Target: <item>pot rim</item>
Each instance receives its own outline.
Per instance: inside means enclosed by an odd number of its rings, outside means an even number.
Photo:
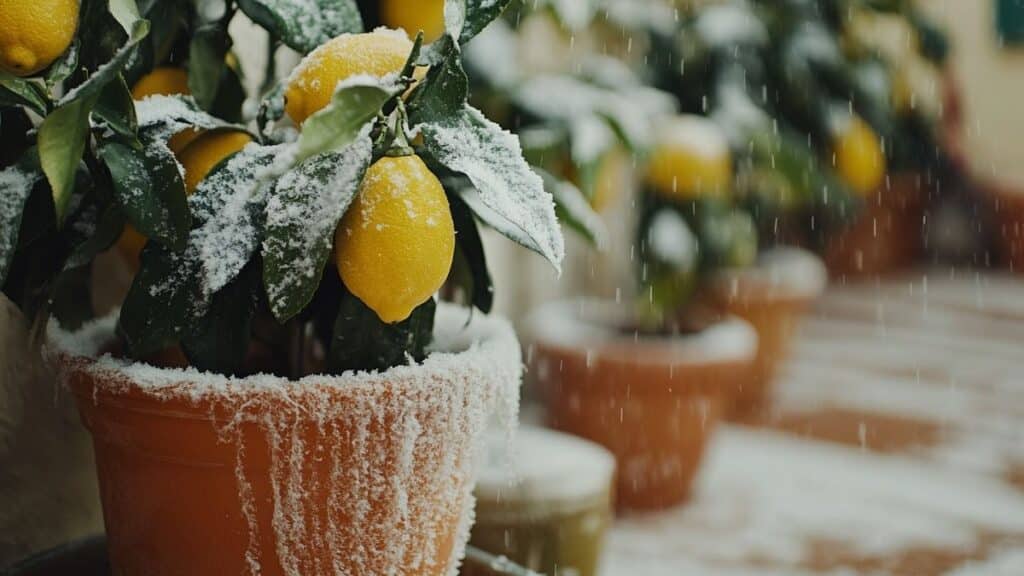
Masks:
[[[528,316],[524,324],[530,341],[536,345],[571,351],[585,349],[588,355],[627,355],[633,365],[670,365],[677,366],[740,362],[752,360],[757,352],[758,338],[756,331],[747,321],[732,315],[724,315],[709,326],[695,333],[667,335],[648,335],[622,332],[615,327],[627,324],[634,315],[634,310],[627,304],[605,299],[582,298],[577,300],[554,301],[540,307]]]
[[[421,362],[393,367],[384,371],[350,371],[337,375],[314,374],[295,380],[280,376],[265,374],[234,377],[187,368],[165,368],[100,353],[114,339],[117,311],[90,322],[73,332],[62,329],[54,319],[49,322],[44,353],[57,370],[59,376],[79,396],[129,397],[146,401],[182,403],[185,412],[193,412],[185,406],[222,401],[237,403],[242,399],[272,395],[289,397],[329,393],[335,399],[410,393],[430,389],[440,382],[475,379],[479,386],[501,390],[514,384],[518,388],[521,360],[520,346],[511,325],[504,318],[476,313],[457,305],[438,303],[431,353]],[[166,407],[159,410],[166,415]]]
[[[808,302],[817,298],[825,291],[828,283],[828,271],[821,258],[808,250],[794,246],[777,246],[761,252],[753,266],[721,270],[710,277],[708,285],[717,295],[732,299],[740,298],[749,301],[785,301]]]

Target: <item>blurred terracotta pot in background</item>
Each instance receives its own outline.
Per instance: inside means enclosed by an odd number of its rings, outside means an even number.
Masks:
[[[827,273],[821,260],[809,251],[793,247],[778,247],[762,252],[754,266],[740,269],[727,269],[717,273],[709,282],[706,292],[714,305],[726,313],[746,319],[758,332],[758,350],[751,377],[739,383],[729,410],[729,417],[741,417],[755,414],[767,406],[770,400],[772,386],[780,364],[788,358],[800,321],[805,312],[822,293],[827,283]]]
[[[487,463],[479,478],[475,492],[477,501],[475,523],[471,532],[470,543],[477,548],[509,559],[526,568],[552,576],[597,576],[605,532],[611,523],[615,464],[613,455],[600,446],[573,436],[538,427],[521,427],[511,447],[503,434],[492,434]],[[462,576],[484,576],[492,572],[467,564],[462,567]]]
[[[994,236],[1000,259],[1013,273],[1024,273],[1024,189],[1006,184],[991,182],[983,186],[983,190],[989,205],[991,214],[994,219]]]
[[[749,377],[757,347],[757,335],[748,323],[737,318],[723,319],[697,332],[677,335],[646,335],[637,331],[630,306],[609,301],[587,300],[549,304],[539,309],[528,322],[533,344],[530,361],[531,377],[547,400],[548,422],[556,428],[601,444],[615,455],[618,465],[616,505],[624,509],[661,509],[686,500],[709,438],[738,383]]]
[[[98,355],[113,339],[114,317],[86,327],[80,334],[51,333],[51,355],[77,399],[82,418],[93,437],[112,572],[129,576],[149,574],[403,574],[429,576],[450,575],[461,556],[471,517],[474,462],[488,419],[501,400],[510,412],[515,410],[521,359],[516,339],[508,324],[478,315],[467,330],[468,313],[441,306],[435,335],[440,349],[418,365],[397,367],[384,372],[305,377],[297,382],[271,375],[235,379],[189,370],[159,368]]]
[[[823,257],[830,274],[835,278],[844,279],[872,278],[911,267],[922,254],[924,208],[927,195],[927,185],[923,176],[915,173],[900,173],[887,176],[886,181],[877,191],[865,198],[861,214],[845,229],[829,240],[824,249]]]

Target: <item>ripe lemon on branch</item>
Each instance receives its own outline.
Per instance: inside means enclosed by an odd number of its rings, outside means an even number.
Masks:
[[[833,150],[835,167],[841,178],[860,196],[865,196],[879,187],[885,174],[886,162],[879,137],[869,125],[858,116],[851,116],[833,135]]]
[[[380,4],[380,14],[382,22],[388,27],[404,29],[412,38],[422,29],[424,35],[424,41],[429,42],[438,38],[444,31],[444,8],[445,0],[382,0]]]
[[[399,157],[383,157],[368,168],[356,197],[336,230],[334,243],[336,264],[341,278],[348,289],[388,324],[406,320],[416,307],[428,300],[441,286],[447,277],[452,263],[455,245],[454,225],[448,202],[441,184],[418,156],[411,155]]]
[[[733,179],[731,155],[727,139],[721,129],[712,120],[692,115],[681,115],[666,121],[658,131],[655,146],[648,163],[646,182],[654,191],[667,198],[683,201],[704,197],[724,197],[729,194]]]
[[[176,156],[184,171],[185,190],[187,195],[191,195],[202,180],[219,164],[251,142],[252,138],[246,132],[217,130],[202,133],[180,152]],[[122,255],[133,268],[138,268],[140,254],[147,241],[146,237],[141,234],[131,225],[126,225],[117,245]]]
[[[413,43],[399,31],[379,29],[371,33],[353,34],[344,34],[325,43],[306,56],[289,78],[285,94],[287,114],[296,124],[300,124],[311,115],[328,105],[337,86],[340,82],[357,75],[369,75],[381,77],[401,71],[413,48]]]
[[[27,76],[43,70],[67,50],[76,31],[79,13],[79,0],[0,0],[0,69],[18,76]]]

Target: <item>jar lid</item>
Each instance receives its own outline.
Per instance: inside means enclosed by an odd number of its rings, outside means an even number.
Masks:
[[[547,429],[529,426],[521,426],[510,445],[503,433],[489,434],[487,459],[478,479],[475,493],[480,507],[511,506],[524,512],[541,509],[564,510],[577,504],[593,502],[595,498],[607,498],[610,493],[615,467],[615,460],[611,453],[599,445],[577,437]]]

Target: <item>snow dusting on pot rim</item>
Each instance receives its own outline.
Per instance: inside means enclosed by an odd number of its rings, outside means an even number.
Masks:
[[[823,293],[828,282],[828,274],[824,264],[818,256],[802,248],[782,246],[766,250],[759,255],[755,265],[739,269],[727,269],[717,272],[711,280],[712,286],[721,293],[733,297],[742,297],[754,299],[790,298],[800,300],[811,300]]]
[[[639,333],[625,329],[635,321],[634,310],[630,305],[609,300],[581,299],[579,300],[554,302],[544,305],[530,315],[526,322],[528,337],[536,344],[572,350],[585,349],[588,357],[625,355],[635,364],[664,364],[679,365],[738,361],[752,358],[756,352],[758,340],[756,332],[745,320],[729,316],[698,332],[668,336]]]

